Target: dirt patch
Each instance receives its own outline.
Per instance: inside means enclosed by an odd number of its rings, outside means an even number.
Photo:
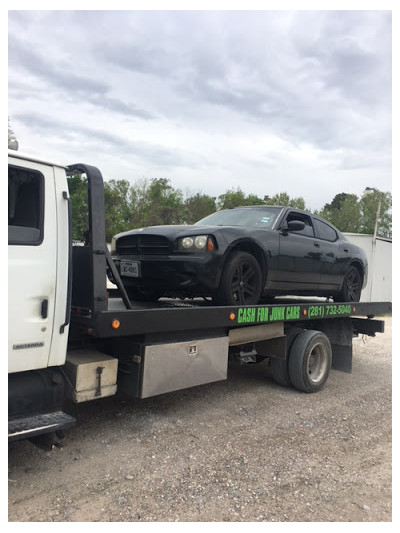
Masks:
[[[268,521],[307,522],[311,521],[376,522],[391,521],[392,474],[391,461],[391,318],[386,318],[386,332],[373,338],[354,339],[353,373],[349,374],[332,371],[324,389],[317,394],[306,394],[278,386],[272,380],[267,365],[231,366],[226,381],[143,400],[120,396],[71,407],[69,412],[77,418],[77,426],[67,432],[63,447],[46,452],[25,441],[9,444],[9,521],[63,522],[167,522],[171,521],[246,522]]]

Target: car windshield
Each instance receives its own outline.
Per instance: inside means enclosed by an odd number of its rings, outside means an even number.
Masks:
[[[226,226],[262,227],[260,228],[271,229],[275,221],[282,209],[281,207],[273,207],[268,206],[264,207],[244,207],[218,211],[206,217],[195,223],[195,225]]]

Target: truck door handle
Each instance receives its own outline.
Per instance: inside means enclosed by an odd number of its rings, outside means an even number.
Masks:
[[[46,319],[48,315],[48,299],[44,299],[41,303],[41,317],[44,319]]]

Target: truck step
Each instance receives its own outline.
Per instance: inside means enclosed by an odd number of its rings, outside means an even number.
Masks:
[[[75,425],[76,421],[73,417],[61,411],[43,414],[20,418],[9,421],[8,426],[8,442],[29,438],[38,435],[46,433],[54,432],[69,428]]]

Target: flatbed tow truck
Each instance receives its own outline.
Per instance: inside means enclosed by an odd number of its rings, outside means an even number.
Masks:
[[[320,300],[283,298],[253,306],[215,306],[201,299],[190,300],[160,299],[157,304],[131,302],[105,242],[104,192],[102,175],[96,167],[80,164],[66,167],[9,150],[9,442],[24,439],[38,443],[43,438],[48,443],[59,441],[65,430],[75,425],[75,419],[65,411],[69,402],[86,402],[122,392],[137,398],[144,398],[227,379],[229,359],[233,358],[243,364],[252,364],[267,360],[270,365],[273,379],[281,385],[293,387],[302,392],[317,392],[323,388],[331,368],[350,373],[352,368],[352,338],[360,334],[373,336],[384,331],[384,322],[373,317],[392,312],[391,302],[334,302]],[[72,240],[72,219],[67,176],[85,174],[88,184],[88,238],[84,245],[74,246]],[[107,272],[116,284],[111,290],[107,284]]]

